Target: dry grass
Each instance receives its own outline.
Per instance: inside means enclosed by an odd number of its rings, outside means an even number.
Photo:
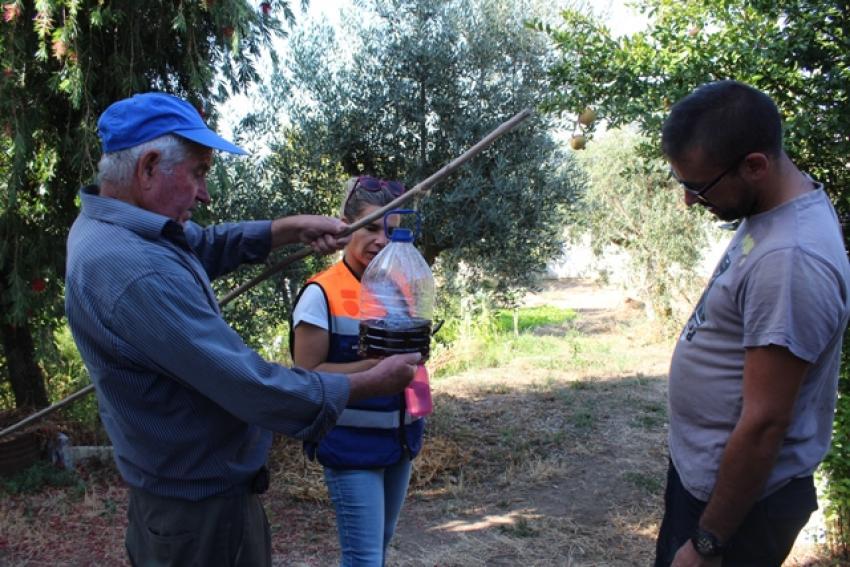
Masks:
[[[502,357],[499,367],[470,370],[434,381],[435,414],[429,420],[425,447],[415,463],[411,488],[390,553],[390,566],[482,566],[501,565],[626,566],[651,564],[661,510],[666,461],[666,372],[672,345],[649,332],[639,310],[617,301],[583,310],[574,324],[536,329],[534,347]],[[51,489],[37,495],[5,497],[0,507],[0,565],[122,564],[125,492],[113,474],[84,475],[84,489]],[[272,528],[275,565],[322,566],[338,563],[335,524],[319,465],[306,460],[297,441],[277,439],[271,456],[272,485],[264,499]],[[574,292],[596,300],[592,287],[569,287],[533,298],[540,303],[565,301]],[[826,565],[817,548],[799,548],[787,565]],[[456,363],[457,352],[441,362]]]
[[[663,418],[649,432],[636,417],[643,415],[647,406],[655,413],[659,396],[663,396],[663,379],[646,377],[653,367],[631,374],[621,372],[620,361],[609,357],[610,369],[600,362],[605,353],[584,353],[596,361],[571,368],[573,353],[569,344],[560,364],[548,369],[518,358],[509,367],[464,374],[436,384],[440,412],[434,428],[452,430],[473,456],[463,469],[464,491],[446,496],[455,506],[445,504],[422,514],[432,522],[427,531],[426,555],[417,557],[408,542],[416,537],[402,524],[398,545],[400,565],[629,565],[649,563],[654,535],[660,513],[657,491],[663,477],[664,453],[655,449],[663,446]],[[632,439],[624,452],[623,439]],[[648,480],[635,484],[644,474]]]
[[[322,468],[318,463],[308,460],[301,450],[301,443],[280,436],[276,441],[269,464],[271,474],[270,493],[285,496],[297,501],[304,501],[327,504],[329,499],[323,478]],[[439,478],[449,477],[461,469],[468,460],[463,454],[458,444],[453,440],[431,434],[415,462],[416,466],[412,474],[410,489],[426,495],[433,494],[433,488]]]
[[[121,565],[125,560],[123,541],[127,494],[111,463],[104,465],[92,461],[78,468],[79,481],[67,487],[49,487],[36,494],[3,495],[0,519],[0,565],[50,566],[57,565]]]

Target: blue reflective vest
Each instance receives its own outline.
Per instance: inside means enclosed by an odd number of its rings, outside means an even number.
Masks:
[[[376,397],[349,404],[340,416],[336,424],[319,443],[305,443],[304,448],[310,458],[315,458],[326,467],[344,469],[359,469],[383,467],[398,463],[406,452],[412,460],[421,450],[424,428],[424,419],[411,417],[405,411],[404,394]],[[298,300],[308,285],[318,285],[324,294],[328,310],[328,328],[330,332],[328,362],[343,363],[360,360],[357,350],[359,331],[360,282],[343,260],[309,280],[299,294]],[[290,335],[292,348],[294,339],[294,327]]]

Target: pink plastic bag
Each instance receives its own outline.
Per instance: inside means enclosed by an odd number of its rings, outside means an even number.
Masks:
[[[405,397],[407,412],[414,417],[422,417],[430,415],[433,411],[433,406],[430,388],[428,371],[424,365],[418,365],[414,378],[405,390]]]

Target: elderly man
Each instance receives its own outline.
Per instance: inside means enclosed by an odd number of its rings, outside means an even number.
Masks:
[[[264,466],[274,430],[305,440],[317,440],[333,425],[348,401],[400,392],[413,377],[418,354],[389,357],[368,371],[346,375],[290,369],[262,360],[223,320],[209,281],[247,262],[260,262],[277,246],[302,241],[325,253],[340,248],[347,240],[337,236],[346,226],[335,219],[307,215],[202,228],[189,221],[195,204],[209,202],[205,181],[214,149],[240,154],[245,152],[208,129],[195,109],[183,100],[163,93],[146,93],[112,104],[97,123],[104,153],[99,165],[99,185],[81,189],[81,211],[68,236],[66,310],[71,330],[95,386],[103,423],[113,443],[117,466],[131,489],[126,546],[133,565],[270,565],[270,530],[258,494],[264,492],[268,477]]]
[[[663,127],[662,146],[688,205],[699,204],[724,221],[743,219],[680,337],[672,359],[669,382],[671,464],[668,473],[664,516],[657,543],[656,565],[739,565],[780,566],[817,503],[812,474],[829,449],[842,341],[850,312],[850,271],[837,216],[823,187],[798,169],[783,150],[781,121],[775,104],[763,93],[733,80],[706,84],[674,105]]]

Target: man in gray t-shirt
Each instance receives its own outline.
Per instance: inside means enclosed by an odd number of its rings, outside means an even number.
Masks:
[[[829,450],[842,339],[850,311],[850,270],[837,217],[823,187],[799,171],[782,150],[781,124],[775,105],[766,95],[738,82],[724,81],[704,85],[674,106],[663,128],[662,143],[674,176],[684,188],[686,205],[700,204],[722,220],[743,219],[680,337],[671,362],[669,392],[671,462],[665,499],[665,517],[658,537],[656,565],[780,565],[817,504],[811,475]]]

